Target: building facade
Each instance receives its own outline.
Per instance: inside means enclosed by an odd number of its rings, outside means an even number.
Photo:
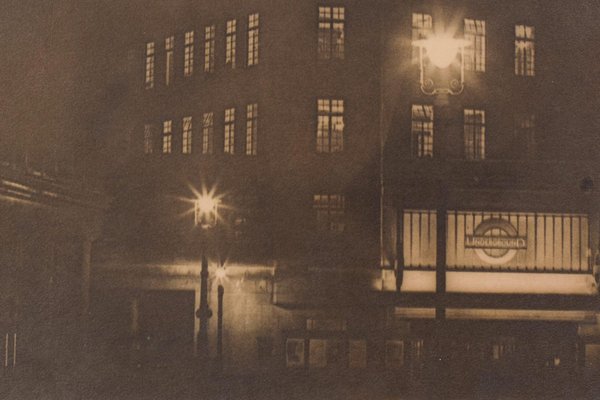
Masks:
[[[218,5],[184,1],[148,7],[118,31],[122,45],[112,57],[121,57],[119,105],[109,120],[106,141],[116,145],[106,157],[115,167],[106,175],[107,189],[114,199],[105,221],[103,239],[94,249],[92,303],[100,354],[125,364],[148,365],[193,357],[201,324],[193,315],[200,305],[200,256],[207,253],[210,265],[209,300],[214,313],[209,323],[211,357],[217,357],[216,336],[222,335],[224,367],[231,370],[388,371],[395,377],[417,378],[443,347],[449,365],[460,366],[472,359],[501,369],[518,356],[522,368],[579,370],[596,339],[598,222],[594,130],[592,77],[594,50],[581,44],[580,30],[590,28],[592,19],[581,9],[566,15],[558,2],[513,1],[510,7],[493,2],[395,1],[370,2],[357,0],[332,3],[316,2],[223,1]],[[415,41],[444,33],[465,40],[463,50],[446,69],[421,64]],[[210,232],[195,228],[190,200],[201,190],[210,190],[220,199],[219,222]],[[217,285],[224,286],[223,330],[217,329]],[[224,265],[228,277],[219,282],[213,271]],[[452,88],[453,94],[433,94],[436,86]]]

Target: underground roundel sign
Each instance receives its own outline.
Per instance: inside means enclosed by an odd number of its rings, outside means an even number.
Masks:
[[[507,263],[515,257],[517,250],[526,249],[527,245],[526,237],[519,237],[516,228],[510,222],[504,219],[497,218],[484,220],[474,228],[473,235],[465,235],[465,248],[473,249],[479,258],[483,261],[489,264],[499,265]]]

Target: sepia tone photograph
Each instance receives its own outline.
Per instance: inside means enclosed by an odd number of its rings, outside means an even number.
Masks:
[[[21,400],[325,400],[600,399],[600,0],[0,0],[0,271],[0,399]]]

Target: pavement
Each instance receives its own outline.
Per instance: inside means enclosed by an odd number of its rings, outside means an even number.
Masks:
[[[422,385],[411,385],[375,371],[364,372],[353,375],[340,375],[333,372],[316,374],[305,371],[294,373],[284,370],[280,373],[246,375],[201,373],[189,366],[181,366],[150,369],[130,368],[125,370],[111,367],[98,368],[92,373],[88,371],[53,373],[31,373],[0,377],[0,399],[21,400],[35,399],[46,400],[179,400],[193,399],[198,400],[359,400],[476,399],[512,400],[523,399],[600,399],[600,388],[598,383],[573,385],[565,382],[542,382],[517,389],[506,382],[491,382],[487,385],[467,388],[458,386],[446,387],[440,384]]]

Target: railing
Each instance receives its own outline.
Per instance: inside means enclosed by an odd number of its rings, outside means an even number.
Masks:
[[[591,269],[590,232],[588,216],[580,214],[459,211],[447,211],[446,256],[448,270],[468,270],[526,272],[552,272],[589,273]],[[403,252],[404,266],[409,269],[433,270],[436,264],[436,230],[437,216],[435,210],[405,210],[403,220]]]

